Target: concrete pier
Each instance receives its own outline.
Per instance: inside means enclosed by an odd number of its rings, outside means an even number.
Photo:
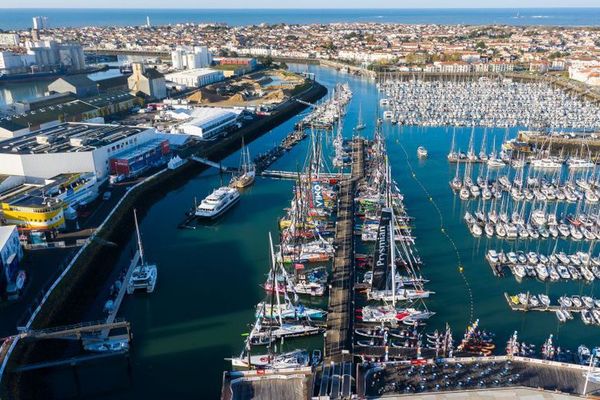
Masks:
[[[352,361],[352,339],[354,312],[353,286],[354,280],[354,237],[353,233],[354,219],[354,195],[356,181],[364,176],[364,141],[356,138],[352,144],[352,156],[353,160],[351,178],[342,181],[340,186],[336,227],[336,251],[333,266],[333,273],[329,296],[329,301],[327,323],[327,329],[324,348],[326,360],[334,362]]]

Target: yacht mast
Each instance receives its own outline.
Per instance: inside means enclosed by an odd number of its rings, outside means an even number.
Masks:
[[[137,237],[138,249],[140,256],[141,265],[145,265],[143,248],[139,228],[136,209],[134,209],[134,217],[136,232]]]

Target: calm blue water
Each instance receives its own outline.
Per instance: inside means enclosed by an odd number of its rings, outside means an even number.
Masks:
[[[235,9],[231,10],[219,9],[41,9],[8,9],[0,11],[0,29],[25,29],[31,27],[33,16],[42,15],[47,16],[49,27],[70,27],[108,25],[135,26],[145,24],[148,15],[153,25],[184,23],[226,23],[230,25],[243,25],[267,23],[296,23],[300,24],[346,22],[412,23],[461,24],[558,25],[563,26],[596,26],[600,20],[600,8],[533,8],[513,9],[503,9],[322,9],[261,9],[247,10]]]

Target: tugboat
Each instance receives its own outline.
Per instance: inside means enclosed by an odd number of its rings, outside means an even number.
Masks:
[[[419,146],[417,150],[417,154],[419,158],[427,158],[428,154],[428,153],[427,149],[422,146]]]
[[[134,208],[134,216],[136,231],[138,245],[139,259],[139,263],[134,268],[128,282],[127,291],[128,294],[133,294],[136,289],[145,289],[147,293],[152,293],[155,288],[157,277],[157,268],[156,264],[149,264],[145,261],[142,243],[137,218],[136,210]]]

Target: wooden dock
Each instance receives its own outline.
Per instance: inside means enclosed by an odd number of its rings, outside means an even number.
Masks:
[[[285,179],[298,180],[299,175],[298,172],[288,171],[284,171],[266,170],[261,172],[261,176],[266,177],[278,179]],[[323,178],[332,179],[338,179],[351,178],[351,175],[346,173],[319,173],[319,177]]]
[[[351,178],[343,180],[340,185],[338,200],[338,206],[335,243],[336,249],[333,266],[332,280],[330,289],[327,322],[327,330],[325,338],[324,354],[328,362],[338,362],[351,361],[352,339],[354,312],[353,300],[354,296],[353,286],[354,280],[354,237],[353,233],[354,219],[354,195],[356,181],[364,175],[364,141],[356,138],[352,145],[353,160]]]

